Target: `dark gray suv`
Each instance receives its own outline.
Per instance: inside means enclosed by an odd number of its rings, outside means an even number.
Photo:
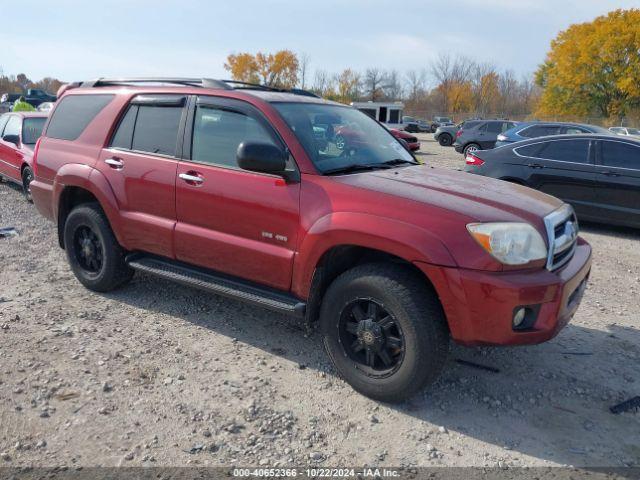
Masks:
[[[505,120],[484,120],[465,127],[458,131],[454,146],[457,152],[464,154],[465,156],[469,153],[473,151],[490,149],[494,148],[498,135],[516,126],[517,122]]]

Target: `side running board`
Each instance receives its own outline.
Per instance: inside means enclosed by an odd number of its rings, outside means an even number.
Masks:
[[[306,304],[293,296],[282,292],[239,279],[197,268],[189,265],[160,258],[131,253],[126,259],[127,263],[131,268],[213,293],[233,298],[278,312],[302,318],[305,314]]]

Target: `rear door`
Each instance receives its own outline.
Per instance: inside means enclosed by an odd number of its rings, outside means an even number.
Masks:
[[[613,140],[600,140],[596,165],[597,215],[604,220],[610,219],[612,222],[626,224],[640,225],[640,144],[629,141],[611,139]]]
[[[527,183],[532,187],[559,198],[573,205],[577,215],[588,215],[595,201],[595,168],[594,164],[595,146],[590,139],[560,139],[544,140],[521,147],[517,147],[513,150],[523,159],[523,163],[528,171]]]
[[[9,115],[0,139],[0,174],[7,176],[15,180],[19,181],[21,177],[20,169],[22,156],[18,151],[18,147],[13,143],[4,140],[7,135],[14,135],[19,138],[21,133],[22,119],[19,115]]]
[[[241,142],[250,141],[272,143],[284,147],[280,138],[260,112],[248,103],[233,99],[204,96],[191,108],[185,135],[184,159],[179,163],[176,190],[177,223],[175,231],[176,256],[179,260],[271,286],[281,290],[289,290],[299,222],[299,206],[300,184],[286,182],[279,176],[242,170],[237,166],[236,153]]]
[[[503,121],[492,121],[488,122],[479,129],[478,140],[481,149],[493,149],[497,140],[497,136],[515,126],[515,123]]]
[[[186,95],[139,95],[133,99],[123,113],[109,146],[102,151],[97,166],[108,180],[116,196],[119,206],[123,233],[130,248],[173,258],[173,232],[176,221],[175,198],[175,181],[186,115]]]

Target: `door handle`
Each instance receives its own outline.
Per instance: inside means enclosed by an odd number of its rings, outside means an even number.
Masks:
[[[540,164],[534,163],[532,163],[527,165],[529,168],[540,169],[544,168],[544,166]]]
[[[115,158],[109,158],[103,161],[112,168],[117,170],[121,170],[124,166],[124,162],[121,159],[113,157]]]
[[[179,178],[186,182],[187,184],[199,186],[200,185],[204,182],[204,178],[203,178],[196,172],[190,171],[192,172],[182,173],[179,174]]]
[[[610,171],[606,171],[600,172],[604,175],[612,177],[617,177],[621,175],[616,172],[612,171],[608,170]]]

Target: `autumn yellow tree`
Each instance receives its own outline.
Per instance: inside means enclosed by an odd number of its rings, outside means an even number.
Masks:
[[[596,18],[593,22],[573,25],[558,35],[553,41],[545,62],[539,68],[536,74],[536,80],[543,90],[537,115],[584,115],[595,114],[605,117],[622,117],[631,109],[640,106],[640,9],[614,10],[607,15]]]
[[[259,83],[258,67],[255,56],[249,53],[241,53],[239,54],[231,54],[227,56],[227,61],[224,65],[224,68],[231,73],[232,79],[234,80],[252,83]]]
[[[337,90],[337,96],[336,100],[343,103],[349,103],[356,100],[359,95],[359,89],[361,81],[359,74],[351,69],[347,68],[340,73],[336,78]]]
[[[231,54],[227,58],[224,68],[230,72],[233,79],[235,80],[253,83],[260,83],[267,86],[282,88],[294,88],[298,81],[298,76],[299,62],[296,54],[288,50],[282,50],[275,53],[265,53],[259,52],[255,55],[248,53]]]

